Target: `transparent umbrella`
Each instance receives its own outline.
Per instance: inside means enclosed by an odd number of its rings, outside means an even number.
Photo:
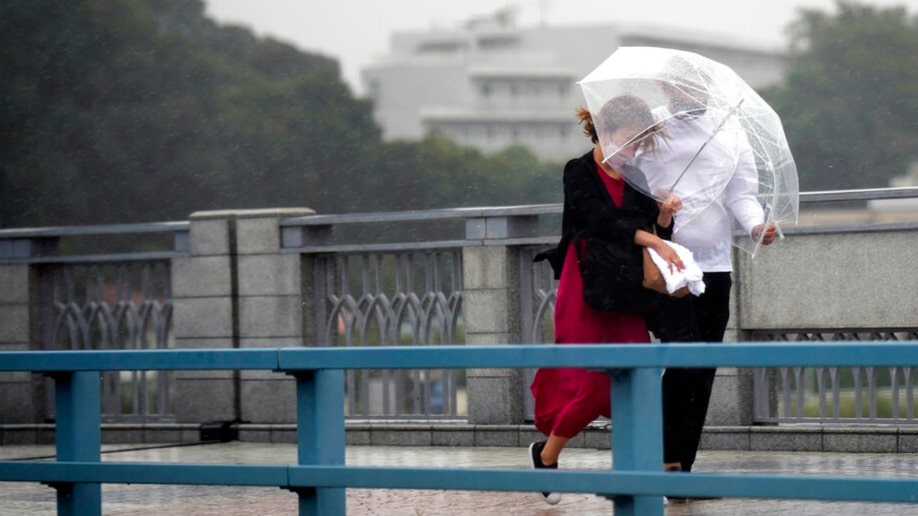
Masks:
[[[797,171],[778,115],[754,90],[729,67],[695,53],[656,47],[621,47],[579,82],[598,134],[606,161],[613,164],[634,187],[663,202],[672,193],[682,199],[683,207],[676,216],[674,239],[695,217],[717,217],[715,210],[729,211],[734,245],[754,255],[761,244],[761,235],[753,235],[752,227],[762,223],[780,225],[796,224],[798,215],[798,190]],[[653,125],[623,137],[620,131],[622,113],[609,109],[612,100],[624,96],[637,97],[652,113]],[[630,153],[639,138],[654,138],[653,145],[642,147],[634,157]]]

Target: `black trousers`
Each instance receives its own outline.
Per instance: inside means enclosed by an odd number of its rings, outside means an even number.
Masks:
[[[664,463],[679,462],[683,471],[690,471],[695,461],[707,412],[716,371],[714,368],[692,369],[666,368],[662,380],[663,406],[663,417]],[[689,295],[679,299],[668,298],[658,312],[648,317],[649,326],[659,340],[664,343],[695,342],[722,342],[729,317],[729,303],[732,280],[730,272],[704,273],[705,293],[697,297]]]

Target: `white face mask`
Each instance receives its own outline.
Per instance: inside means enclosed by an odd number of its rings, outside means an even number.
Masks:
[[[634,141],[631,135],[627,134],[622,130],[611,135],[612,142],[617,151],[611,156],[606,158],[605,162],[614,169],[619,169],[625,164],[629,162],[636,154],[638,142]]]
[[[624,165],[632,158],[622,153],[623,149],[604,161],[611,167],[616,170],[620,169]]]

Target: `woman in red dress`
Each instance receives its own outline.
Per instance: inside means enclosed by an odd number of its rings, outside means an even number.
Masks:
[[[577,235],[586,235],[620,243],[624,246],[646,246],[655,249],[671,266],[681,269],[682,264],[675,251],[663,241],[671,232],[673,213],[680,207],[675,197],[660,205],[627,184],[617,170],[642,146],[651,151],[659,134],[642,134],[655,123],[645,103],[633,96],[620,96],[605,103],[600,119],[606,124],[600,130],[618,144],[636,140],[633,144],[620,150],[612,159],[605,162],[597,131],[589,111],[580,108],[577,115],[595,146],[592,151],[567,163],[564,170],[564,202],[561,241],[552,259],[558,284],[554,318],[556,344],[645,343],[650,341],[644,317],[641,313],[621,313],[594,309],[583,301],[583,286],[574,245],[586,245]],[[589,371],[583,368],[542,368],[537,371],[531,387],[535,400],[535,425],[548,439],[530,444],[530,456],[533,468],[557,468],[559,455],[566,443],[599,416],[610,417],[610,379],[606,373]],[[549,504],[560,502],[560,493],[541,493]]]

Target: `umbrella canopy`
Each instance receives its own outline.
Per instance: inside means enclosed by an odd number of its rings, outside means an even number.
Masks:
[[[752,223],[796,224],[798,215],[798,187],[796,166],[788,146],[780,119],[771,107],[729,67],[695,53],[655,47],[621,47],[580,82],[606,161],[619,171],[632,186],[663,202],[671,193],[682,200],[683,206],[676,216],[674,239],[696,217],[715,217],[711,210],[731,211],[733,243],[754,256],[761,242],[752,236]],[[630,116],[608,106],[620,104],[623,97],[636,98],[652,113],[652,125],[623,134],[621,116]],[[644,138],[654,138],[651,145],[633,145]]]

